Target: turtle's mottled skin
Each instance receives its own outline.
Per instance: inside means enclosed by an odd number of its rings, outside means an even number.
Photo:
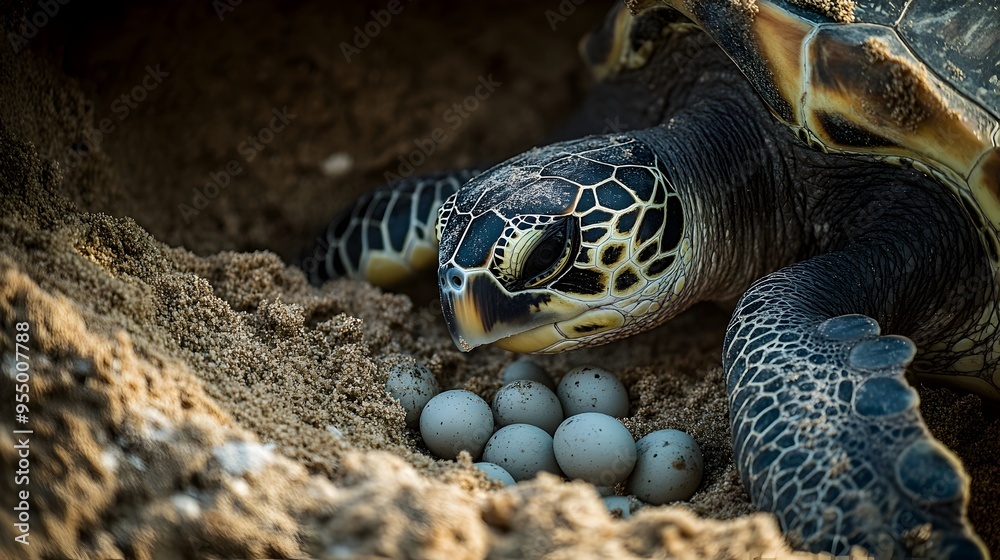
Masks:
[[[670,10],[643,4],[614,11],[584,45],[584,55],[599,80],[575,119],[555,135],[560,141],[522,154],[475,176],[444,203],[437,219],[438,279],[445,318],[459,348],[493,344],[519,352],[555,352],[605,343],[663,323],[698,301],[739,299],[726,335],[723,353],[736,465],[755,505],[776,515],[790,539],[811,550],[845,554],[856,544],[880,557],[983,558],[988,554],[965,517],[970,485],[957,458],[928,434],[911,382],[934,381],[974,391],[991,401],[1000,399],[997,281],[1000,166],[996,61],[1000,59],[997,7],[943,0],[860,2],[855,10],[830,2],[676,0]],[[314,281],[351,271],[378,278],[375,264],[400,253],[389,232],[429,228],[429,216],[392,225],[391,214],[406,215],[430,184],[437,198],[449,190],[441,177],[406,182],[378,208],[365,201],[334,225]],[[628,125],[629,131],[597,136],[609,116]]]

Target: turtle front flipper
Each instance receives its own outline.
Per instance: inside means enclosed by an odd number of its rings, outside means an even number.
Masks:
[[[422,175],[401,180],[387,187],[368,193],[343,210],[331,221],[326,229],[296,263],[305,271],[311,283],[318,285],[326,280],[341,277],[366,280],[381,287],[394,287],[435,265],[437,261],[437,244],[435,229],[438,210],[447,198],[456,192],[461,185],[482,171],[478,169],[466,169]]]
[[[755,505],[776,515],[791,540],[810,550],[847,554],[852,546],[862,546],[879,558],[987,558],[988,554],[966,519],[970,483],[957,458],[930,435],[918,411],[919,396],[904,380],[905,371],[917,349],[908,337],[880,335],[879,323],[865,315],[849,314],[867,288],[859,273],[865,258],[836,252],[785,268],[758,281],[741,299],[731,321],[723,349],[736,465]]]

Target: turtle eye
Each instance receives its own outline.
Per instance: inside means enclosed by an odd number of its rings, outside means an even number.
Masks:
[[[519,216],[511,221],[497,242],[491,266],[491,270],[504,287],[512,292],[543,285],[556,279],[570,268],[580,250],[580,226],[578,220],[571,216],[528,216]]]
[[[529,252],[523,262],[519,276],[519,287],[530,288],[545,284],[565,271],[572,262],[574,256],[579,248],[578,226],[576,220],[569,217],[563,217],[548,225]]]

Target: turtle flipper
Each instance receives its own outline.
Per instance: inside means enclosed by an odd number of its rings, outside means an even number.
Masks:
[[[851,546],[860,545],[880,558],[921,556],[931,558],[987,558],[986,550],[965,519],[970,484],[957,458],[931,436],[918,411],[919,396],[904,380],[905,370],[917,351],[909,338],[880,335],[879,323],[865,315],[840,315],[829,299],[832,281],[829,259],[818,258],[789,267],[761,279],[742,297],[729,326],[723,351],[736,465],[754,503],[761,509],[775,513],[787,534],[807,549],[847,555]]]
[[[318,285],[329,279],[342,277],[366,280],[379,286],[392,287],[437,263],[437,242],[435,236],[435,227],[438,209],[464,183],[480,173],[480,169],[466,169],[422,175],[402,180],[364,195],[334,218],[309,250],[296,262],[306,273],[311,283]]]

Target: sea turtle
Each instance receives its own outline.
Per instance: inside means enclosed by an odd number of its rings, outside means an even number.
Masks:
[[[856,544],[881,557],[982,558],[988,553],[965,519],[970,484],[957,458],[927,432],[911,382],[943,383],[980,394],[991,407],[1000,396],[1000,344],[997,272],[1000,268],[1000,101],[997,73],[1000,56],[1000,15],[996,4],[977,0],[640,0],[612,11],[602,26],[582,42],[582,53],[598,80],[576,117],[556,135],[558,140],[485,170],[408,179],[363,199],[333,222],[322,242],[302,262],[314,281],[346,273],[388,282],[436,260],[443,316],[462,351],[489,343],[518,352],[556,352],[605,343],[657,326],[700,300],[738,300],[725,338],[723,357],[736,466],[754,504],[776,515],[787,535],[807,549],[843,554]],[[606,133],[607,117],[628,129]]]

